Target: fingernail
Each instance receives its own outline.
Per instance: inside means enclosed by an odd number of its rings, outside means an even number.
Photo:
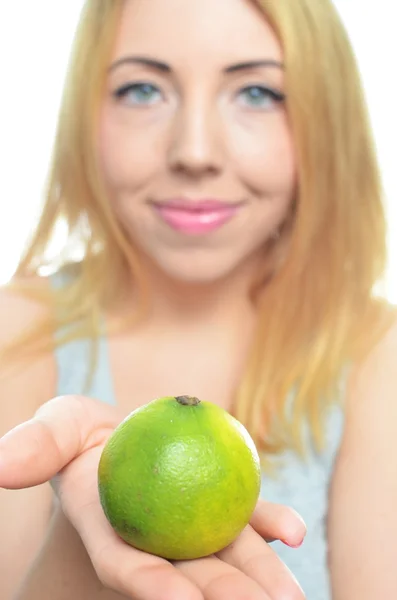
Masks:
[[[291,533],[286,537],[282,540],[284,544],[292,548],[299,548],[303,544],[306,534],[306,530],[304,533],[300,530],[298,530],[293,533]]]
[[[284,537],[283,542],[287,545],[292,548],[299,548],[303,543],[307,532],[307,528],[305,523],[302,517],[295,511],[293,511],[296,519],[301,523],[297,526],[295,521],[294,526],[290,528],[290,530],[286,536]]]
[[[1,476],[2,472],[6,470],[7,465],[7,461],[5,460],[4,455],[0,449],[0,489],[5,489],[1,481]]]
[[[290,547],[295,549],[301,547],[303,543],[304,539],[302,539],[299,543],[295,544],[290,543],[286,541],[283,542]]]

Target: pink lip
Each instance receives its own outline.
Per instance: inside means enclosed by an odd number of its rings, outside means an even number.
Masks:
[[[176,230],[189,235],[196,235],[209,233],[218,229],[232,219],[241,208],[241,204],[228,203],[213,199],[192,200],[178,199],[172,199],[159,203],[154,203],[153,205],[159,215],[167,225]]]

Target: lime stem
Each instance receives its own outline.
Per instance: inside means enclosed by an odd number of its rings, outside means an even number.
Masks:
[[[186,396],[181,396],[175,397],[176,401],[180,404],[186,406],[197,406],[200,402],[200,400],[196,397],[190,396],[184,395]]]

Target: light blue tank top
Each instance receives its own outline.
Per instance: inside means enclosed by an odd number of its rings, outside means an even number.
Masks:
[[[261,495],[265,500],[291,506],[303,517],[307,526],[307,534],[303,545],[297,549],[292,549],[279,542],[274,542],[272,546],[296,577],[303,589],[308,600],[331,600],[331,595],[327,562],[327,544],[326,525],[329,487],[334,463],[340,444],[343,431],[343,416],[342,409],[336,406],[329,410],[327,421],[327,446],[320,456],[312,450],[304,462],[289,450],[280,457],[280,465],[275,478],[262,475]],[[73,341],[57,348],[56,357],[58,371],[57,394],[62,395],[83,393],[111,405],[116,404],[106,338],[102,337],[99,342],[97,362],[89,390],[85,389],[90,348],[89,342],[85,340]],[[53,283],[58,286],[59,278],[53,278]]]

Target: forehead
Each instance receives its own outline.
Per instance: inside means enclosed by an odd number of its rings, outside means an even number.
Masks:
[[[261,58],[270,58],[282,61],[282,53],[280,45],[263,12],[259,9],[254,0],[126,0],[116,41],[114,57],[130,53],[154,54],[169,62],[197,61],[229,63],[246,59]]]

